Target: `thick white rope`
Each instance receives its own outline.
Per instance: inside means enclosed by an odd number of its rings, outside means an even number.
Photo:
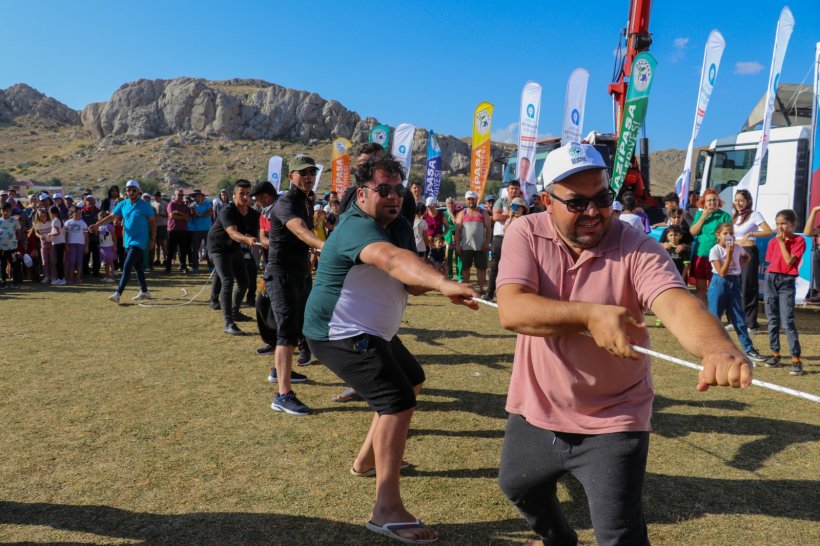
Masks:
[[[820,403],[820,397],[812,394],[785,387],[771,383],[753,379],[751,384],[761,387],[805,399],[813,402]],[[638,346],[630,345],[630,348],[636,352],[658,358],[673,363],[697,370],[703,370],[702,366],[682,359]],[[476,298],[472,299],[481,304],[496,308],[499,306],[495,303],[487,300]]]

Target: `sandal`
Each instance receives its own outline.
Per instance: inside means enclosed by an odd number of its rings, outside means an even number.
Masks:
[[[376,474],[376,468],[374,467],[368,470],[360,472],[355,470],[352,466],[350,470],[351,475],[358,477],[374,477]],[[402,470],[409,468],[412,465],[408,462],[403,459],[399,469]]]
[[[333,402],[342,403],[353,401],[362,400],[361,396],[352,388],[345,388],[341,394],[332,397],[331,399]]]

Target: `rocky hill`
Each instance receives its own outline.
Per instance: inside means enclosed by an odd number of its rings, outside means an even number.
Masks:
[[[379,122],[371,117],[364,118],[334,100],[327,100],[314,93],[289,89],[262,80],[242,79],[215,81],[192,78],[166,80],[140,80],[122,85],[107,102],[91,103],[79,113],[22,83],[0,92],[0,167],[17,178],[56,179],[69,186],[100,187],[132,177],[153,180],[162,187],[184,184],[213,189],[220,180],[241,177],[256,179],[265,178],[267,159],[274,154],[288,157],[302,151],[329,166],[332,138],[347,137],[356,145],[367,140],[370,129]],[[444,171],[453,177],[460,189],[465,188],[470,159],[469,139],[437,134]],[[674,184],[683,160],[682,152],[671,150],[652,154],[660,159],[653,166],[652,179],[662,181],[651,188],[656,195]],[[417,127],[413,147],[414,167],[420,171],[426,151],[428,131]],[[503,158],[514,151],[514,145],[492,144],[492,158]],[[500,177],[501,164],[493,161],[490,178]],[[329,176],[321,186],[329,185]]]

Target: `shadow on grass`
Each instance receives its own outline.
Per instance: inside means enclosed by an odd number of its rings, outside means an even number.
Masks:
[[[25,503],[0,501],[0,524],[46,526],[62,531],[88,533],[102,537],[140,541],[144,544],[197,544],[201,545],[256,544],[288,545],[293,544],[328,545],[350,545],[397,544],[393,540],[380,537],[364,528],[364,524],[353,524],[319,518],[261,513],[222,513],[158,514],[134,512],[106,506],[82,505],[66,505],[47,503]],[[456,544],[507,544],[520,543],[502,539],[499,535],[516,535],[525,532],[524,524],[515,518],[497,521],[462,524],[436,525],[444,541]],[[67,544],[67,542],[51,542],[50,544]]]
[[[682,405],[742,411],[748,406],[740,402],[728,401],[715,401],[701,402],[681,401],[659,396],[655,400],[655,411],[653,415],[653,428],[655,433],[667,438],[679,438],[694,432],[701,433],[744,435],[755,438],[740,447],[731,460],[725,461],[730,467],[753,472],[765,466],[767,459],[793,445],[817,441],[820,437],[820,427],[803,423],[771,419],[757,416],[739,415],[714,415],[706,414],[692,415],[673,413],[658,410],[677,405]]]
[[[478,333],[474,331],[467,330],[447,329],[437,329],[415,328],[402,326],[399,333],[401,336],[410,335],[416,336],[419,342],[427,343],[434,346],[444,346],[438,340],[465,338],[498,339],[504,339],[515,340],[517,334],[510,332],[511,333],[494,334]]]
[[[457,352],[454,354],[420,354],[414,355],[418,361],[423,364],[438,365],[450,365],[477,364],[493,370],[505,370],[511,368],[513,357],[512,353],[485,354],[463,353]],[[451,346],[447,348],[453,350]]]

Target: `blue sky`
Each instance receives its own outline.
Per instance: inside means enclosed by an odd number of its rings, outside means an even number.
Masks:
[[[590,73],[584,130],[612,131],[611,101],[607,91],[613,69],[613,52],[628,15],[629,0],[571,1],[508,1],[328,2],[175,1],[2,0],[4,23],[0,39],[0,89],[22,81],[74,108],[109,99],[120,84],[142,78],[202,77],[210,79],[257,78],[333,98],[363,116],[371,115],[391,125],[406,122],[456,136],[470,135],[472,111],[484,99],[495,105],[494,130],[496,139],[515,138],[521,89],[527,80],[537,80],[543,87],[539,134],[560,134],[566,81],[573,68],[585,67]],[[650,52],[659,60],[645,129],[652,149],[685,148],[691,131],[704,45],[711,29],[719,28],[727,42],[715,89],[697,144],[736,132],[766,88],[777,19],[784,4],[790,6],[796,21],[782,73],[781,82],[812,82],[815,45],[820,39],[820,0],[794,0],[790,2],[717,0],[655,0],[650,22],[654,42]]]

